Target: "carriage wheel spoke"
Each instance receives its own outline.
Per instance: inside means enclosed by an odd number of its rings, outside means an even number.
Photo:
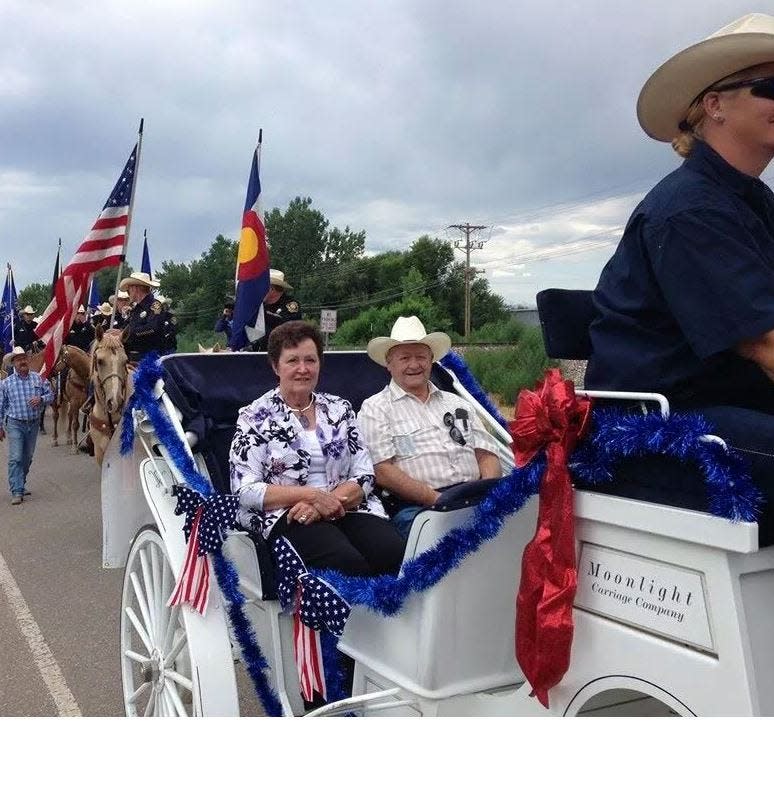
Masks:
[[[153,691],[144,712],[144,717],[152,716],[156,716],[155,709],[157,701],[157,692]]]
[[[150,658],[128,649],[124,651],[124,655],[128,658],[142,665],[146,665],[151,662]]]
[[[180,612],[180,607],[175,605],[171,610],[164,636],[163,645],[163,651],[168,651],[172,645],[174,637],[174,633],[177,628]]]
[[[145,629],[148,635],[152,637],[152,626],[145,598],[145,596],[136,573],[132,571],[130,578],[133,585],[138,606],[145,624]]]
[[[186,677],[174,670],[165,668],[164,674],[166,679],[168,679],[178,684],[191,693],[193,690],[193,685],[192,680]]]
[[[127,697],[127,703],[134,704],[141,695],[148,690],[151,686],[150,682],[143,682],[138,689],[134,691],[131,696]]]
[[[156,545],[152,544],[150,548],[151,562],[151,575],[154,594],[157,598],[156,607],[157,611],[156,626],[154,633],[156,641],[161,639],[166,621],[166,596],[163,592],[163,588],[161,568],[159,560],[159,551]]]
[[[149,654],[153,654],[153,647],[141,624],[134,611],[131,607],[126,607],[125,610],[126,614],[136,631]]]
[[[174,684],[165,682],[164,693],[169,696],[169,699],[174,709],[176,716],[184,717],[189,716],[182,702]]]
[[[187,643],[187,636],[184,630],[182,634],[169,653],[165,657],[163,665],[164,668],[170,668],[171,665]]]
[[[157,641],[157,606],[158,600],[152,580],[149,562],[146,550],[141,550],[139,554],[144,584],[145,588],[150,625],[148,630],[153,642]]]

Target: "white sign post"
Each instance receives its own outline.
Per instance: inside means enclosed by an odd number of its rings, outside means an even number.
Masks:
[[[329,335],[336,332],[337,328],[337,311],[322,309],[320,316],[320,331],[325,335],[325,347],[327,350]]]

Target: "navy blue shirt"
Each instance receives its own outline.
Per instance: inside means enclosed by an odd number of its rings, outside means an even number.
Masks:
[[[705,143],[699,141],[688,159],[650,191],[631,216],[617,250],[603,270],[593,298],[598,315],[591,327],[592,352],[585,380],[586,389],[597,389],[664,392],[673,402],[691,405],[725,404],[769,408],[774,405],[774,384],[755,363],[741,358],[733,348],[741,342],[774,329],[774,195],[764,183],[735,169]]]

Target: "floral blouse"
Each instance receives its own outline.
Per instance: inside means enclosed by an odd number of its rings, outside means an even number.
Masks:
[[[289,508],[263,511],[263,500],[267,485],[307,485],[311,455],[303,448],[301,439],[302,425],[275,388],[240,410],[230,452],[230,479],[232,492],[238,495],[240,500],[239,522],[242,527],[256,531],[267,537],[273,525]],[[356,418],[350,402],[338,397],[322,393],[313,393],[316,409],[316,434],[326,461],[326,471],[329,491],[346,481],[356,481],[363,490],[364,498],[357,510],[386,517],[383,507],[373,492],[374,472],[370,456],[357,427]]]

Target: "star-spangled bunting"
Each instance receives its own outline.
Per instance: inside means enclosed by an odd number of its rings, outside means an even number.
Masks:
[[[320,631],[326,629],[337,637],[341,636],[351,607],[328,583],[309,573],[300,557],[286,538],[281,537],[274,544],[274,553],[277,565],[277,593],[283,608],[294,610],[294,652],[302,697],[312,702],[315,690],[327,701],[327,691],[322,658]]]
[[[205,498],[199,492],[181,485],[175,485],[172,492],[177,498],[175,515],[185,514],[185,523],[183,528],[188,544],[184,566],[168,603],[171,607],[186,602],[202,615],[206,612],[209,595],[209,564],[207,555],[221,550],[225,530],[237,528],[235,522],[239,504],[237,496],[214,494]]]

